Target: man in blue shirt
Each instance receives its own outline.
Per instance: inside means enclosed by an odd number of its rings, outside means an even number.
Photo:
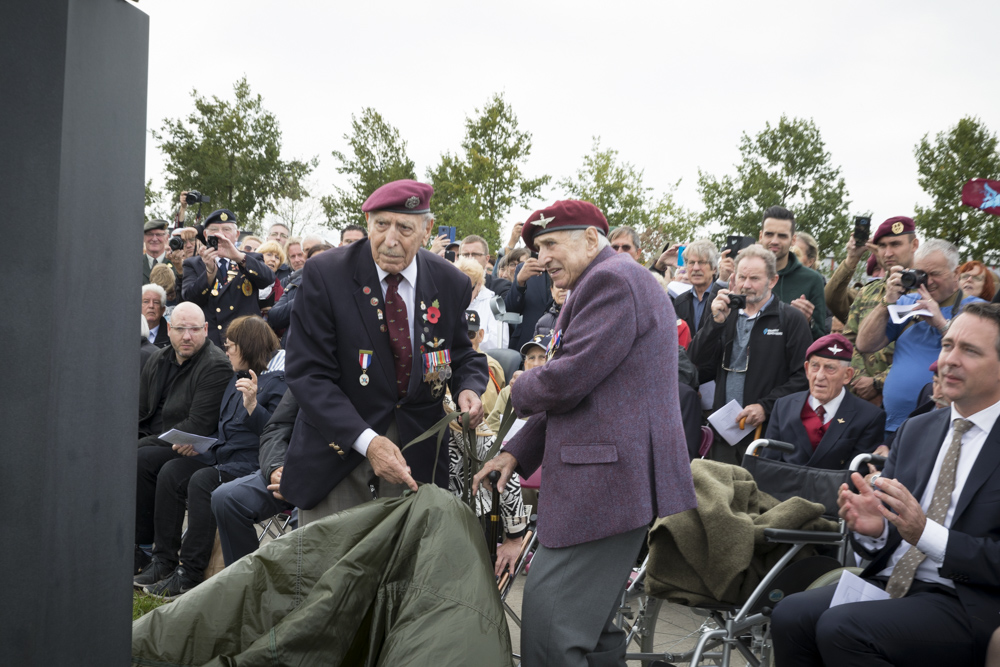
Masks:
[[[940,354],[942,336],[950,322],[964,305],[982,299],[964,295],[960,289],[958,272],[959,254],[955,245],[940,239],[929,239],[917,249],[914,262],[915,270],[926,272],[926,283],[911,291],[904,286],[904,267],[896,265],[891,268],[882,305],[871,312],[862,322],[857,338],[857,348],[864,353],[875,352],[895,341],[893,363],[883,388],[883,406],[887,413],[886,428],[887,437],[893,433],[916,407],[920,389],[933,379],[929,367]],[[910,318],[900,323],[893,323],[888,308],[892,305],[912,305],[932,313],[928,316]]]

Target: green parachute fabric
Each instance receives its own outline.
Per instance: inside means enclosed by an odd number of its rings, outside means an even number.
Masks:
[[[371,502],[310,524],[262,547],[171,603],[154,610],[133,623],[132,664],[158,667],[200,665],[216,667],[297,665],[394,666],[511,666],[511,641],[480,524],[468,506],[435,485],[422,485],[417,493]]]

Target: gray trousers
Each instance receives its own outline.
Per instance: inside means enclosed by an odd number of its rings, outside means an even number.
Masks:
[[[612,623],[621,596],[648,530],[645,526],[629,532],[569,547],[555,549],[539,546],[534,554],[523,594],[521,642],[522,663],[524,667],[550,667],[563,666],[588,667],[625,665],[625,634]]]
[[[372,500],[373,496],[368,482],[374,477],[374,472],[367,458],[334,487],[326,497],[310,510],[299,509],[299,525],[303,526],[307,524]],[[404,485],[393,484],[376,478],[375,487],[379,498],[400,496],[408,488]],[[394,420],[390,425],[385,437],[398,445],[398,431]]]

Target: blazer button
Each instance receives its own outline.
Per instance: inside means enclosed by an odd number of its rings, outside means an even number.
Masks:
[[[218,325],[218,329],[220,330],[222,329],[222,325]]]
[[[234,306],[231,305],[229,308],[231,311],[234,310]]]
[[[221,308],[218,308],[217,306],[216,310],[217,312],[221,312]]]

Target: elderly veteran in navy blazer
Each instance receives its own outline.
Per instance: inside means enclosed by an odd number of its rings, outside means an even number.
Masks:
[[[300,408],[290,441],[279,492],[302,510],[299,517],[304,523],[372,499],[368,481],[378,476],[381,496],[401,493],[406,488],[417,490],[416,481],[448,486],[448,447],[435,458],[436,442],[432,438],[401,453],[400,448],[444,417],[442,400],[447,386],[461,410],[469,412],[475,425],[483,419],[481,396],[488,382],[487,358],[472,348],[464,315],[473,293],[469,279],[448,261],[420,248],[434,221],[428,205],[434,189],[409,179],[382,185],[363,205],[370,238],[319,254],[305,263],[302,282],[293,309],[286,350],[286,377]]]
[[[261,314],[258,302],[258,292],[275,282],[275,274],[265,265],[261,254],[251,252],[245,253],[237,249],[235,244],[239,237],[238,221],[235,215],[226,208],[215,211],[205,219],[204,233],[206,237],[218,238],[218,249],[207,246],[200,251],[200,255],[184,259],[183,266],[182,300],[194,302],[202,308],[208,325],[208,337],[216,346],[223,347],[226,326],[240,316]]]
[[[781,397],[775,403],[766,432],[766,438],[790,443],[796,446],[795,452],[784,453],[765,448],[761,455],[800,465],[829,469],[845,469],[857,454],[872,452],[882,443],[886,416],[883,410],[853,395],[847,388],[855,373],[850,364],[854,347],[844,336],[834,333],[820,338],[809,347],[806,354],[805,371],[810,390]]]
[[[547,364],[524,372],[512,386],[511,400],[517,414],[530,420],[476,477],[477,485],[491,469],[501,470],[501,488],[516,470],[523,478],[542,468],[538,531],[542,546],[536,551],[524,593],[521,645],[525,665],[624,664],[624,635],[611,623],[619,596],[646,536],[648,524],[655,519],[694,508],[696,504],[678,396],[676,316],[669,298],[650,272],[627,255],[617,255],[608,245],[606,218],[593,204],[580,201],[562,201],[532,214],[521,232],[526,246],[538,251],[538,259],[556,286],[571,291],[556,321]]]

